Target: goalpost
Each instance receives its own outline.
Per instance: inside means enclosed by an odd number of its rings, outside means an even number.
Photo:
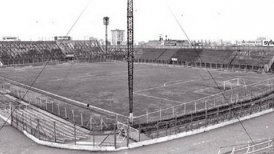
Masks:
[[[244,79],[240,78],[233,78],[235,79],[231,79],[229,80],[223,81],[223,86],[224,90],[230,90],[236,87],[242,86],[246,87],[246,84]]]

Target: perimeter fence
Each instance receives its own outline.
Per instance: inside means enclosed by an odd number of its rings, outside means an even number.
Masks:
[[[232,88],[233,89],[223,91],[222,89],[220,90],[221,92],[217,94],[212,95],[196,100],[170,107],[165,109],[161,109],[153,112],[147,112],[146,114],[135,117],[134,117],[133,121],[137,124],[142,123],[148,123],[157,121],[161,121],[170,119],[174,119],[177,117],[179,117],[191,114],[209,110],[232,104],[237,104],[238,102],[242,102],[256,98],[258,98],[274,91],[274,78],[248,85],[242,85]],[[220,88],[221,87],[214,87],[216,88]]]
[[[82,144],[87,144],[94,147],[125,147],[134,142],[144,141],[177,134],[183,132],[187,132],[207,126],[242,117],[268,109],[273,108],[274,104],[274,78],[249,85],[235,87],[229,90],[197,100],[149,113],[133,118],[133,123],[130,125],[128,117],[109,111],[93,106],[87,106],[86,104],[68,99],[36,88],[27,86],[17,82],[2,78],[1,81],[1,103],[8,102],[6,105],[0,105],[1,113],[6,113],[6,117],[11,117],[11,124],[20,130],[25,131],[39,139],[51,142],[56,142],[81,145]],[[11,106],[9,102],[13,102]]]
[[[97,149],[109,147],[114,149],[121,147],[126,147],[127,143],[125,136],[121,132],[121,130],[117,129],[117,124],[113,123],[112,129],[107,131],[103,131],[89,130],[81,127],[68,121],[59,118],[53,115],[50,115],[36,108],[29,105],[15,105],[9,101],[9,105],[1,105],[0,107],[1,115],[8,119],[9,119],[11,125],[16,128],[20,131],[28,134],[34,137],[40,141],[45,141],[49,143],[58,143],[61,148],[62,144],[67,145],[72,145],[85,146]]]
[[[87,104],[77,101],[48,92],[42,90],[37,88],[28,86],[18,82],[2,78],[1,77],[2,87],[10,95],[27,103],[35,106],[46,111],[69,121],[78,125],[86,128],[90,130],[96,130],[100,131],[109,130],[113,129],[113,124],[117,121],[124,123],[128,122],[128,117],[123,115],[106,110],[102,109],[98,107]]]
[[[193,67],[204,68],[215,69],[223,71],[225,70],[238,71],[244,71],[261,72],[266,71],[265,68],[267,66],[263,65],[259,65],[241,64],[222,64],[218,63],[200,62],[182,61],[180,60],[176,61],[166,60],[162,60],[144,59],[138,59],[138,58],[134,60],[136,63],[147,64],[167,65],[172,66],[178,66]]]
[[[257,142],[252,143],[237,145],[229,147],[223,147],[219,150],[218,154],[273,154],[274,150],[274,139],[272,138],[273,139],[268,139],[260,141],[255,141]]]

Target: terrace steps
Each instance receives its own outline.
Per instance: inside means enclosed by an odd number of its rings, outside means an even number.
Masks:
[[[166,49],[164,53],[159,57],[158,56],[157,60],[166,60],[166,61],[171,59],[171,57],[178,51],[173,49],[172,50]]]
[[[68,121],[65,120],[33,106],[18,100],[16,102],[16,99],[11,99],[14,97],[7,97],[2,95],[2,99],[1,104],[2,103],[4,107],[0,108],[2,116],[9,117],[11,112],[8,100],[17,104],[18,101],[21,105],[14,106],[13,116],[14,118],[12,119],[16,119],[18,116],[20,121],[24,120],[23,121],[33,128],[33,129],[37,127],[38,120],[41,127],[46,135],[50,138],[53,139],[56,132],[56,137],[65,141],[71,140],[75,140],[75,136],[74,132],[76,131],[76,140],[84,139],[89,137],[89,135],[90,131],[73,124]],[[54,129],[55,127],[55,131],[54,133]],[[14,103],[12,104],[15,105]]]
[[[153,60],[158,60],[162,54],[167,50],[165,49],[143,49],[142,54],[140,57],[140,59]]]
[[[172,57],[172,58],[176,58],[179,60],[177,61],[182,61],[193,62],[198,61],[198,57],[202,51],[202,49],[179,49]]]
[[[17,120],[22,122],[26,124],[32,128],[32,132],[34,132],[38,130],[38,119],[39,119],[39,130],[41,134],[43,134],[44,137],[43,138],[47,140],[51,140],[55,138],[55,135],[53,129],[49,123],[50,122],[45,119],[43,119],[38,118],[32,119],[33,118],[32,115],[29,114],[25,112],[27,110],[16,110],[13,114],[13,125],[16,125],[17,121]],[[56,130],[56,139],[58,139],[58,142],[62,142],[62,143],[66,141],[67,140],[72,140],[73,138],[73,136],[70,136],[60,131]],[[37,120],[37,122],[34,121]]]
[[[228,48],[191,48],[171,49],[167,49],[151,48],[143,49],[140,53],[138,57],[141,59],[150,61],[157,60],[163,60],[167,61],[173,58],[177,58],[178,61],[191,63],[194,62],[210,63],[217,64],[226,64],[250,66],[254,66],[262,68],[265,67],[265,71],[270,71],[271,67],[274,62],[273,49],[259,48],[232,48],[226,47]]]
[[[37,119],[40,119],[42,125],[43,123],[44,127],[48,129],[49,130],[53,130],[53,125],[55,121],[56,123],[56,132],[62,132],[62,136],[63,135],[69,138],[74,138],[74,126],[70,123],[68,122],[64,123],[59,121],[59,119],[54,119],[45,115],[41,114],[41,113],[31,109],[24,109],[20,111],[27,116],[33,117]],[[84,135],[89,133],[88,131],[86,132],[82,132],[80,127],[78,127],[76,126],[77,139],[89,137],[86,135]]]
[[[211,63],[216,63],[220,64],[225,63],[223,64],[229,63],[229,62],[231,58],[227,58],[232,56],[233,51],[219,50],[209,50],[205,49],[201,52],[200,57],[202,61],[202,62]]]
[[[69,126],[69,124],[64,124],[54,120],[46,116],[43,116],[34,110],[29,109],[25,108],[26,109],[16,109],[13,116],[18,116],[25,120],[25,122],[32,126],[32,128],[36,128],[37,126],[38,121],[39,119],[39,124],[40,126],[47,135],[51,138],[55,137],[54,136],[54,122],[56,122],[55,125],[55,129],[57,138],[60,138],[66,140],[73,140],[75,139],[74,134],[74,128],[73,126]],[[76,132],[77,136],[76,138],[77,140],[88,137],[88,136],[79,131],[79,127],[76,126]]]

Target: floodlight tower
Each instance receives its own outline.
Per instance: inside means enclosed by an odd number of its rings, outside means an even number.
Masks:
[[[109,16],[108,18],[107,16],[103,18],[103,23],[105,26],[105,51],[107,54],[108,46],[108,30],[109,20]]]
[[[134,26],[133,9],[133,0],[127,0],[127,45],[128,51],[127,55],[128,67],[128,80],[129,98],[129,115],[130,123],[134,122],[133,121],[133,77],[134,59]]]

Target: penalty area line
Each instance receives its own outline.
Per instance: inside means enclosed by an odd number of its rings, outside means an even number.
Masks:
[[[157,99],[159,100],[163,100],[171,102],[180,103],[181,104],[185,102],[183,102],[172,100],[165,98],[158,97],[144,94],[136,93],[133,94],[146,97]]]
[[[169,81],[164,83],[163,85],[149,88],[135,91],[134,93],[138,93],[147,91],[160,88],[173,86],[176,85],[185,84],[185,83],[197,81],[198,80],[191,80],[187,81],[179,82],[173,81]],[[166,84],[171,82],[177,82],[173,84]]]

